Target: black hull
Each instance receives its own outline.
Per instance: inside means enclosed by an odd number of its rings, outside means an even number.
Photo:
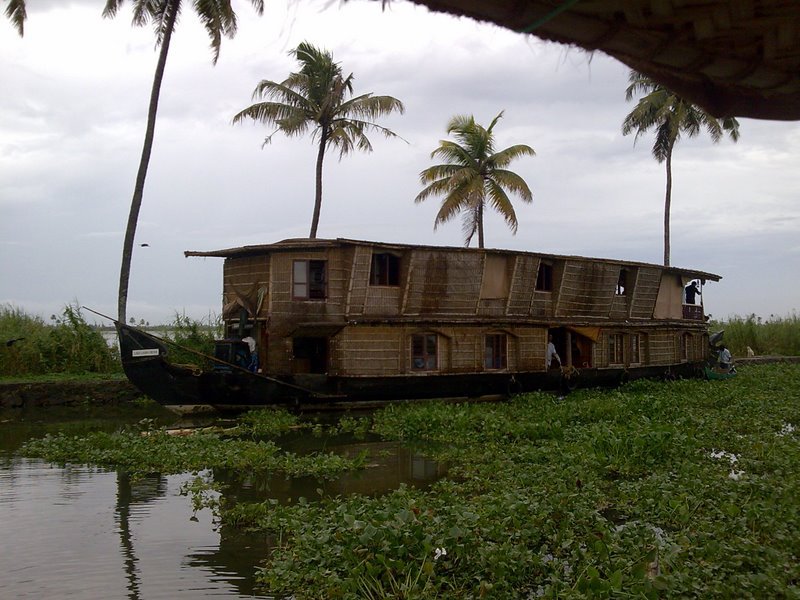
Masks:
[[[123,369],[128,379],[147,396],[164,406],[180,412],[190,412],[207,406],[218,410],[273,405],[297,405],[315,396],[313,391],[226,364],[219,370],[203,370],[192,365],[179,365],[168,362],[168,345],[162,340],[138,329],[117,323]]]
[[[351,407],[379,406],[388,402],[442,398],[470,399],[484,397],[503,397],[533,390],[551,390],[565,393],[579,387],[613,387],[632,379],[653,378],[696,377],[703,374],[703,363],[682,363],[677,365],[602,369],[584,369],[567,377],[556,369],[546,372],[538,372],[411,375],[367,378],[318,375],[299,375],[291,380],[281,380],[261,375],[227,364],[216,370],[201,370],[190,365],[178,365],[168,362],[168,345],[161,339],[129,326],[117,324],[123,368],[129,380],[142,392],[160,404],[178,412],[189,412],[211,408],[218,411],[237,411],[266,406],[283,406],[304,410],[337,409]]]

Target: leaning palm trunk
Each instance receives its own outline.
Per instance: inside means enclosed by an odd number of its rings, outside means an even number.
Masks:
[[[180,0],[170,0],[167,7],[169,11],[154,78],[148,111],[148,118],[144,143],[124,239],[120,276],[118,299],[118,320],[122,323],[126,322],[126,313],[129,282],[134,240],[143,196],[144,186],[152,150],[157,112],[161,86],[172,33],[175,25]]]

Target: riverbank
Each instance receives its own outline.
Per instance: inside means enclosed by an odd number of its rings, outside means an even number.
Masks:
[[[99,405],[114,405],[142,398],[142,393],[137,389],[122,375],[71,377],[42,377],[22,379],[10,379],[0,380],[0,409],[19,409],[56,406],[72,406],[84,404]]]

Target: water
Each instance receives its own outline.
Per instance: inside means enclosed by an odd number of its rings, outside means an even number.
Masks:
[[[165,425],[176,420],[156,406],[103,409],[46,409],[0,413],[0,598],[162,599],[183,598],[270,598],[256,588],[255,571],[269,550],[265,537],[215,525],[208,509],[193,514],[190,499],[179,494],[182,484],[194,476],[187,474],[166,476],[154,475],[133,481],[124,473],[76,465],[55,466],[39,460],[19,457],[17,450],[29,438],[60,430],[76,434],[92,429],[111,430],[146,417]],[[357,441],[347,437],[323,438],[296,435],[284,441],[289,450],[298,453],[324,448],[351,455],[367,449],[372,467],[325,483],[311,478],[291,479],[214,471],[214,479],[227,485],[226,493],[239,500],[260,501],[270,497],[285,502],[302,496],[312,500],[322,494],[380,493],[397,487],[401,482],[424,487],[442,475],[440,466],[405,448],[373,440]]]

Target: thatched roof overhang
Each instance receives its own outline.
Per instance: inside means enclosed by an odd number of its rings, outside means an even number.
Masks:
[[[514,31],[532,34],[542,39],[568,44],[590,51],[601,51],[659,82],[718,117],[729,116],[782,120],[800,120],[800,3],[796,0],[411,0],[432,10],[493,23]]]
[[[719,281],[722,277],[718,275],[693,269],[679,268],[640,262],[568,255],[561,255],[500,249],[481,249],[461,247],[385,243],[341,238],[335,239],[321,239],[297,238],[285,240],[271,244],[245,246],[211,251],[184,251],[185,257],[202,257],[237,258],[286,252],[315,251],[347,246],[364,246],[391,251],[425,250],[470,253],[483,253],[536,256],[546,260],[561,260],[584,261],[609,264],[626,267],[641,267],[656,268],[685,277],[707,281]]]

